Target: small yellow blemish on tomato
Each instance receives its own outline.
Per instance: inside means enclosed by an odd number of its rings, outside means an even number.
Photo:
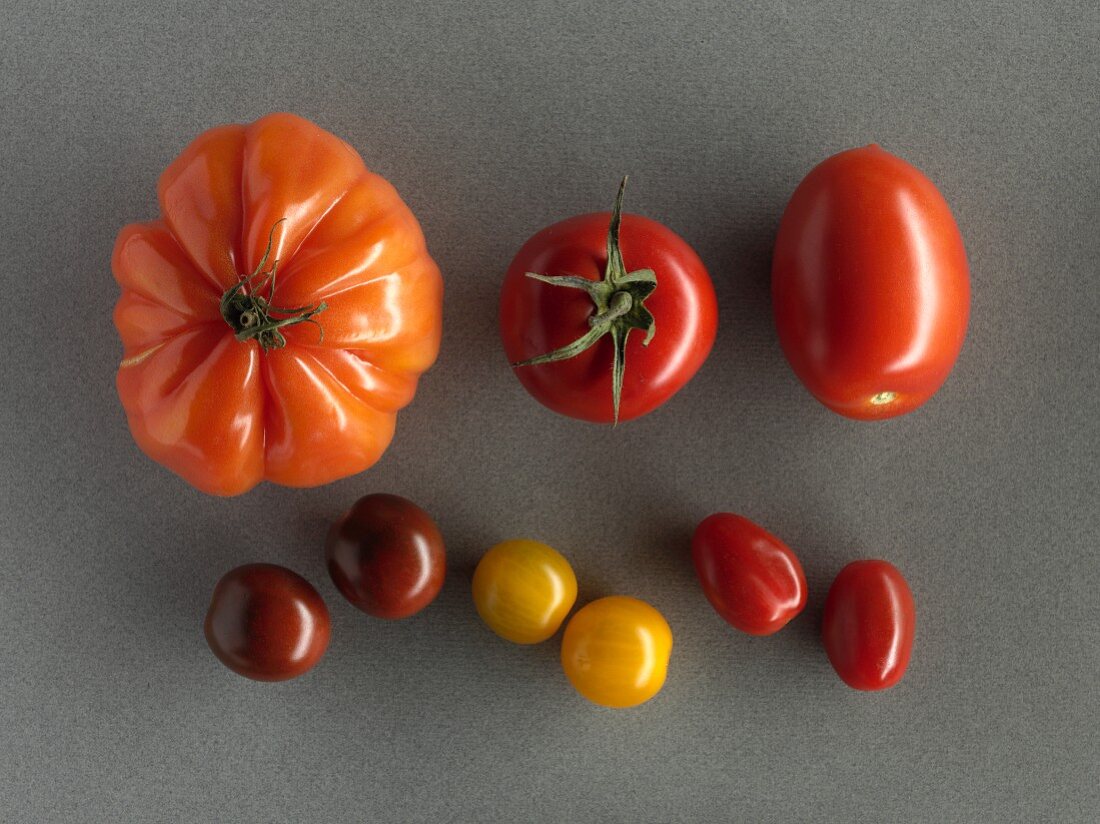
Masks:
[[[892,391],[884,391],[873,395],[870,399],[870,403],[873,405],[884,405],[893,402],[897,397],[897,393]]]
[[[161,342],[137,354],[122,360],[120,364],[120,368],[125,368],[135,366],[139,364],[148,358],[165,345],[166,342]]]

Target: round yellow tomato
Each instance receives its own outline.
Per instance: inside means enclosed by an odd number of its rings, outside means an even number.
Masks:
[[[521,644],[539,643],[551,637],[558,629],[575,602],[577,593],[577,581],[569,562],[553,548],[534,540],[519,539],[502,542],[488,550],[479,563],[473,578],[473,598],[479,615],[492,630],[505,639]]]
[[[575,614],[566,627],[562,643],[561,660],[566,675],[580,694],[595,704],[617,708],[632,707],[647,701],[659,692],[665,682],[672,643],[672,633],[664,617],[653,607],[641,600],[624,596],[609,596],[590,603]]]

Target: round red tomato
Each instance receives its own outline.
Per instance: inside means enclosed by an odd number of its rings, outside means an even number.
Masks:
[[[333,581],[342,594],[358,608],[373,616],[391,619],[409,617],[425,607],[438,595],[444,582],[446,561],[443,538],[433,520],[424,510],[402,497],[386,494],[374,494],[363,497],[330,529],[326,543],[327,566]]]
[[[829,660],[842,680],[851,687],[860,690],[882,690],[893,686],[901,680],[910,661],[915,629],[915,607],[912,594],[902,574],[890,563],[880,560],[864,560],[851,563],[840,571],[829,590],[824,609],[822,636]]]
[[[692,553],[696,572],[705,595],[719,615],[735,628],[753,635],[770,635],[782,628],[804,608],[807,597],[807,585],[802,567],[794,553],[778,538],[744,517],[728,513],[718,513],[707,518],[697,526],[692,541]]]
[[[967,328],[970,298],[968,267],[961,234],[941,193],[919,170],[873,144],[832,156],[813,169],[796,189],[783,215],[775,247],[772,272],[773,308],[780,344],[796,375],[825,406],[847,417],[868,420],[893,417],[913,410],[931,397],[945,381],[961,350]]]
[[[293,571],[277,565],[260,563],[241,566],[226,573],[216,585],[205,620],[205,635],[211,649],[224,665],[242,676],[261,681],[282,681],[302,675],[319,662],[327,647],[330,636],[330,620],[328,611],[321,597],[309,582]]]
[[[638,215],[621,215],[622,185],[613,211],[575,216],[541,230],[522,247],[508,269],[501,295],[500,326],[504,349],[524,387],[540,402],[554,411],[579,419],[603,423],[630,420],[652,411],[685,385],[706,359],[716,335],[717,307],[713,287],[703,263],[687,243],[663,225]]]

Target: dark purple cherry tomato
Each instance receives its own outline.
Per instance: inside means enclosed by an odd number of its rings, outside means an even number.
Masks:
[[[443,538],[431,517],[422,509],[406,499],[391,494],[372,494],[362,498],[330,529],[326,543],[327,566],[335,585],[350,602],[373,617],[396,619],[411,616],[425,607],[437,596],[444,582],[446,561]]]
[[[330,619],[325,603],[311,584],[293,571],[274,564],[248,564],[228,571],[216,585],[204,624],[206,639],[211,649],[226,667],[245,677],[262,681],[282,681],[302,675],[319,662],[327,647],[330,636]]]
[[[807,585],[802,568],[795,554],[779,539],[746,518],[731,513],[718,513],[707,518],[697,527],[692,540],[692,554],[697,574],[705,595],[721,617],[737,629],[753,635],[770,635],[783,627],[804,608],[807,597]]]
[[[860,690],[882,690],[893,686],[901,680],[910,661],[915,629],[915,607],[912,594],[902,574],[890,563],[880,560],[864,560],[850,563],[837,576],[830,589],[825,603],[822,631],[823,642],[830,661],[841,679],[852,688]]]

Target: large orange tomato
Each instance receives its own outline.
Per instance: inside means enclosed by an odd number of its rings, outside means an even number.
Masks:
[[[125,350],[116,381],[134,439],[144,452],[200,489],[220,496],[242,493],[264,479],[288,486],[314,486],[362,471],[378,460],[392,439],[397,411],[412,400],[419,375],[434,362],[440,344],[442,283],[415,218],[388,181],[368,171],[354,148],[308,121],[289,114],[272,114],[249,125],[225,125],[203,133],[165,170],[158,184],[161,219],[123,227],[116,241],[112,267],[122,292],[113,316]]]

